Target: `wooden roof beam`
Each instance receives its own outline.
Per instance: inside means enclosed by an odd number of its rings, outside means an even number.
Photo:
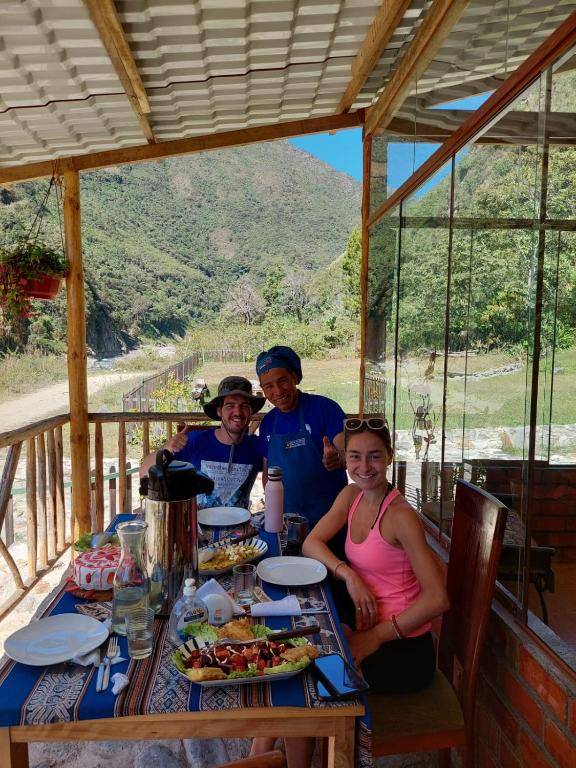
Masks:
[[[410,4],[411,0],[383,0],[382,4],[378,10],[371,26],[351,66],[351,79],[337,109],[338,113],[348,112],[354,103],[357,97],[381,56]]]
[[[162,142],[151,145],[141,145],[83,155],[69,156],[41,162],[0,168],[0,185],[8,185],[19,182],[65,173],[69,171],[89,171],[104,167],[129,163],[158,160],[170,157],[287,138],[309,134],[320,133],[362,126],[364,121],[364,109],[352,113],[293,121],[226,132],[207,134],[201,136]]]
[[[116,10],[113,0],[84,0],[94,24],[107,51],[112,63],[141,126],[147,141],[152,144],[156,141],[147,115],[151,114],[151,109],[147,94]]]
[[[415,35],[388,81],[376,104],[367,111],[365,130],[367,134],[384,129],[408,95],[413,85],[428,66],[467,6],[469,0],[435,0]]]

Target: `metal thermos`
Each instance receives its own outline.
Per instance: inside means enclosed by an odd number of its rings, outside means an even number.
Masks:
[[[145,505],[146,537],[146,563],[150,581],[150,606],[162,616],[168,616],[185,577],[198,578],[198,533],[196,495],[212,492],[214,485],[212,479],[197,471],[191,463],[174,460],[171,452],[165,449],[157,452],[155,465],[150,468],[148,477],[147,500]]]

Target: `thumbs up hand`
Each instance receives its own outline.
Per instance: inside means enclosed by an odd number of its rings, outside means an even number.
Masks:
[[[174,453],[178,452],[184,448],[188,441],[187,434],[193,430],[193,425],[187,424],[180,422],[177,427],[177,433],[171,437],[169,439],[166,444],[167,449]]]
[[[329,471],[333,471],[341,468],[342,464],[339,452],[327,436],[323,436],[323,453],[322,462],[325,468]]]

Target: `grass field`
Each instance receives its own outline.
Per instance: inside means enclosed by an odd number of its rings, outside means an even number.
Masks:
[[[525,365],[515,372],[484,378],[476,378],[474,374],[498,369],[511,364],[522,362],[518,358],[500,353],[468,356],[468,379],[448,377],[446,397],[446,429],[461,427],[464,410],[467,428],[504,427],[520,426],[527,423],[529,404],[529,383]],[[576,424],[576,349],[557,350],[554,366],[556,372],[553,381],[552,424]],[[428,358],[407,358],[401,366],[397,404],[397,429],[411,429],[414,415],[408,394],[409,387],[423,382]],[[549,423],[550,417],[551,361],[543,357],[540,364],[539,423]],[[440,425],[443,390],[443,356],[437,356],[432,379],[425,379],[430,388],[432,408],[437,417],[437,429]],[[450,357],[448,361],[448,374],[464,374],[465,357]],[[413,397],[416,407],[420,401]]]

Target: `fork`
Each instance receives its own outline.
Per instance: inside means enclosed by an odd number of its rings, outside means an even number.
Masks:
[[[119,655],[118,637],[114,636],[110,638],[104,662],[104,669],[100,691],[104,691],[108,689],[110,674],[110,669],[113,659]]]

